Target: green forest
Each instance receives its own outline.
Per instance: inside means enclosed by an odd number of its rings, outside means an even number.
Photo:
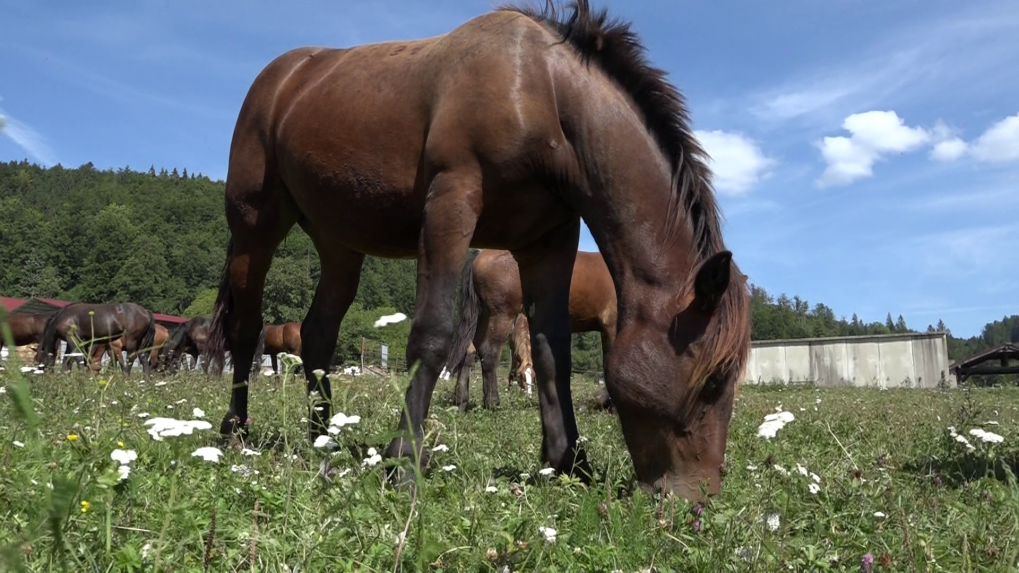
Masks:
[[[0,295],[15,297],[39,296],[91,302],[135,301],[157,312],[191,317],[210,314],[223,264],[228,234],[224,216],[224,183],[185,169],[97,170],[90,162],[73,170],[59,166],[46,168],[24,161],[0,163]],[[343,322],[336,359],[349,362],[359,355],[361,336],[391,344],[392,356],[402,356],[409,330],[409,320],[377,330],[372,324],[379,315],[401,312],[411,316],[414,308],[416,261],[366,257],[356,301]],[[760,286],[752,286],[753,338],[759,340],[870,334],[913,331],[903,316],[889,312],[884,322],[863,323],[852,313],[849,318],[821,303],[812,305],[797,296],[773,295]],[[296,225],[275,255],[265,289],[264,318],[268,324],[301,320],[309,307],[319,272],[319,262],[310,239]],[[979,336],[963,339],[949,335],[949,355],[954,360],[1009,341],[1019,342],[1019,315],[988,323]],[[574,336],[574,369],[591,372],[600,368],[601,354],[598,334]],[[944,322],[919,328],[951,332]]]

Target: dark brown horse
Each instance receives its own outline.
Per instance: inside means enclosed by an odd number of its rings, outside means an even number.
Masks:
[[[164,347],[163,358],[165,365],[171,373],[177,371],[180,362],[185,356],[189,355],[194,359],[196,364],[200,356],[207,354],[207,346],[212,318],[200,316],[191,318],[185,323],[177,327],[173,332],[170,339]],[[208,359],[202,362],[203,372],[207,374],[209,368]]]
[[[7,314],[0,318],[0,325],[7,325],[10,329],[13,342],[15,347],[41,343],[44,329],[46,322],[52,313],[37,313],[33,314]],[[0,332],[0,350],[2,350],[7,341],[1,329]],[[11,354],[16,350],[12,347]]]
[[[617,334],[604,371],[639,483],[700,499],[700,482],[717,493],[736,386],[750,351],[748,297],[745,280],[723,244],[719,214],[703,149],[693,136],[682,96],[647,60],[639,38],[626,23],[611,21],[580,0],[569,18],[560,19],[554,10],[503,9],[474,18],[441,37],[338,49],[299,48],[279,56],[256,77],[240,110],[231,145],[225,195],[225,213],[231,235],[213,317],[211,352],[218,365],[229,350],[234,364],[231,404],[220,428],[226,436],[247,431],[249,366],[261,332],[263,287],[276,248],[296,222],[312,237],[321,261],[321,279],[302,328],[302,356],[309,390],[320,392],[309,413],[311,437],[325,433],[331,384],[312,373],[329,367],[342,318],[356,295],[364,255],[417,258],[417,293],[406,357],[413,371],[397,435],[384,452],[388,458],[413,458],[426,465],[422,424],[456,329],[454,295],[469,247],[509,249],[517,260],[526,314],[529,319],[543,433],[542,458],[557,471],[591,475],[578,436],[571,391],[569,295],[582,218],[587,223],[610,271],[619,301]]]
[[[274,374],[279,374],[278,361],[278,355],[283,352],[300,356],[302,347],[301,324],[296,322],[288,322],[281,325],[268,325],[264,326],[255,355],[256,360],[264,354],[269,354]]]
[[[63,340],[87,354],[94,344],[107,344],[123,337],[123,348],[129,354],[124,369],[129,374],[139,353],[153,349],[156,326],[152,312],[135,303],[101,304],[73,303],[54,313],[48,320],[44,329],[43,339],[36,354],[36,362],[47,368],[52,368],[55,358],[57,340]],[[144,374],[148,376],[151,370],[150,360],[141,360]]]
[[[111,361],[125,368],[123,353],[125,344],[124,334],[121,337],[109,343],[98,343],[93,346],[91,367],[94,372],[98,372],[101,368],[101,361],[103,354],[109,354]],[[170,337],[168,329],[157,323],[155,329],[152,347],[148,354],[149,366],[154,369],[158,366],[163,350]]]
[[[503,250],[482,250],[465,269],[461,278],[462,292],[460,313],[462,317],[445,367],[450,374],[459,373],[462,368],[472,366],[465,359],[466,342],[472,341],[481,360],[483,377],[483,404],[485,408],[496,408],[499,403],[496,373],[503,348],[519,314],[523,311],[523,295],[518,265],[511,252]],[[570,285],[569,309],[571,333],[596,332],[602,335],[603,365],[616,333],[617,313],[617,301],[612,278],[600,252],[577,252]],[[459,376],[454,399],[462,411],[466,409],[469,391],[469,377]],[[526,316],[522,332],[528,332]]]

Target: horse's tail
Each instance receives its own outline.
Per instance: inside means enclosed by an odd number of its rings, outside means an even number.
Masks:
[[[221,375],[225,364],[225,354],[229,349],[228,341],[230,324],[232,319],[233,305],[232,293],[229,269],[233,256],[233,239],[228,240],[226,258],[216,301],[215,300],[206,348],[204,353],[206,362],[211,366],[213,375],[217,376]]]
[[[56,318],[61,312],[57,311],[51,314],[47,319],[43,330],[42,341],[39,345],[36,355],[36,363],[51,366],[50,357],[51,353],[55,359],[56,349],[57,327]]]
[[[467,256],[461,276],[460,311],[460,320],[457,328],[445,363],[444,370],[451,375],[457,375],[463,367],[469,346],[473,340],[476,332],[481,305],[474,285],[474,261],[480,251],[473,251]]]
[[[159,354],[160,361],[166,364],[172,363],[179,353],[179,349],[187,332],[190,321],[179,325],[171,332],[169,337],[163,346]]]

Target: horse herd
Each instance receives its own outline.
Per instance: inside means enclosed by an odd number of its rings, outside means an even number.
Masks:
[[[417,292],[406,352],[411,376],[395,437],[384,451],[397,484],[414,484],[406,464],[428,465],[423,426],[438,377],[459,372],[458,402],[466,404],[464,369],[475,353],[481,357],[485,406],[499,405],[494,368],[500,346],[515,326],[529,332],[530,359],[521,372],[537,389],[542,432],[541,459],[556,471],[589,480],[595,475],[580,444],[571,391],[571,332],[587,329],[602,333],[605,385],[617,415],[639,485],[700,500],[719,491],[733,401],[751,348],[747,282],[726,247],[706,154],[692,132],[684,97],[648,59],[643,44],[631,25],[579,1],[564,15],[549,1],[543,9],[504,7],[469,20],[444,35],[421,40],[385,42],[342,49],[296,48],[273,59],[254,80],[241,106],[231,142],[225,192],[225,214],[230,233],[223,273],[204,346],[212,368],[219,370],[228,351],[233,363],[230,405],[219,428],[223,436],[247,437],[249,367],[264,336],[261,308],[266,275],[277,247],[296,223],[315,243],[322,269],[310,309],[300,326],[300,350],[309,396],[309,438],[325,434],[330,416],[331,381],[312,372],[329,369],[341,322],[355,296],[365,255],[417,259]],[[130,321],[142,338],[122,340],[125,348],[136,353],[155,332],[149,314]],[[582,219],[587,224],[602,256],[577,254]],[[456,290],[463,283],[461,322],[456,325]],[[472,247],[483,249],[466,271],[464,263]]]
[[[49,313],[9,314],[1,321],[10,328],[13,343],[16,347],[32,345],[36,347],[34,358],[37,365],[44,369],[52,369],[59,353],[59,342],[66,342],[63,365],[66,371],[75,363],[86,364],[94,373],[100,370],[102,357],[106,355],[129,374],[135,362],[140,362],[146,377],[154,370],[175,373],[184,360],[191,359],[190,367],[195,369],[200,363],[204,372],[208,373],[209,363],[200,359],[206,356],[211,318],[202,316],[194,317],[170,330],[155,322],[152,311],[136,303],[95,304],[76,302]],[[264,352],[270,355],[274,372],[278,372],[277,355],[283,351],[300,355],[300,324],[286,323],[281,325],[266,325],[259,340]],[[0,349],[5,340],[0,336]]]

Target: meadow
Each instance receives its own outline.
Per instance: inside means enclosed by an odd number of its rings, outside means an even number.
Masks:
[[[642,493],[637,488],[615,415],[595,408],[598,386],[590,379],[576,378],[574,389],[582,440],[598,475],[594,484],[543,474],[539,463],[540,431],[536,397],[502,387],[500,410],[459,413],[451,405],[452,383],[440,380],[426,425],[427,441],[436,451],[415,493],[385,486],[379,456],[395,427],[407,375],[334,377],[334,411],[342,413],[330,443],[308,443],[303,379],[291,375],[258,379],[252,384],[252,434],[244,450],[219,443],[218,426],[228,399],[227,382],[190,372],[143,380],[140,373],[38,374],[7,365],[0,398],[0,569],[15,571],[619,571],[1014,571],[1019,564],[1019,488],[1015,478],[1019,449],[1019,389],[892,390],[798,386],[748,386],[741,389],[731,427],[722,495],[705,507]],[[758,434],[767,414],[793,417],[769,439]],[[184,427],[157,418],[209,422]],[[480,402],[480,384],[473,383],[473,400]]]

